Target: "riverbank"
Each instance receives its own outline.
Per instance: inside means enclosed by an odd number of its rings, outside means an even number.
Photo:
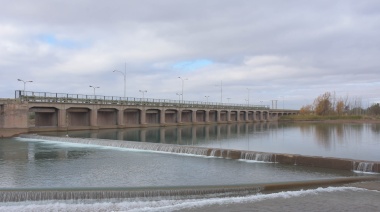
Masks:
[[[311,123],[380,123],[380,119],[379,117],[359,116],[327,116],[307,115],[288,115],[290,116],[286,116],[280,117],[279,121],[282,122],[295,122],[300,123],[304,122]]]

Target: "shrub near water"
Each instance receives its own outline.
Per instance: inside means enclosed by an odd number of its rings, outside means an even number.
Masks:
[[[348,116],[350,115],[344,116],[335,115],[327,116],[309,115],[290,115],[286,116],[282,116],[279,120],[284,121],[314,121],[333,120],[359,120],[364,118],[361,116]]]

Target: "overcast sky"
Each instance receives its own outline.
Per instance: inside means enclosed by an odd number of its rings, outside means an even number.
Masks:
[[[0,98],[14,98],[14,90],[22,90],[24,85],[16,79],[33,80],[25,85],[27,91],[81,94],[93,94],[92,86],[101,87],[96,90],[96,95],[123,96],[124,88],[123,74],[112,70],[126,71],[127,79],[126,93],[128,97],[142,97],[140,90],[148,90],[144,97],[177,100],[184,81],[184,100],[205,101],[220,102],[222,85],[222,102],[238,103],[262,104],[271,105],[271,100],[278,100],[278,108],[299,109],[302,105],[311,104],[317,96],[326,92],[335,92],[338,97],[361,98],[365,107],[375,102],[380,102],[380,1],[376,0],[264,0],[138,0],[134,1],[116,0],[103,1],[83,0],[72,1],[44,0],[0,0]]]

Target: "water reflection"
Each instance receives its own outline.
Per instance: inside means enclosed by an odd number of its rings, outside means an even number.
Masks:
[[[109,129],[89,131],[76,131],[48,133],[43,133],[48,135],[64,136],[67,134],[71,137],[86,137],[117,140],[123,140],[134,141],[198,146],[220,148],[282,153],[300,154],[307,155],[339,157],[368,160],[375,160],[380,161],[380,157],[375,153],[375,149],[380,146],[380,124],[353,124],[297,123],[287,123],[267,122],[265,123],[247,123],[231,124],[209,125],[193,125],[164,127],[142,128],[119,129],[117,130]]]

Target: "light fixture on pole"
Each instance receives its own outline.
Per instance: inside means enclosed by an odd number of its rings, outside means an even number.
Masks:
[[[88,87],[92,87],[94,92],[94,96],[96,96],[95,91],[96,88],[100,88],[101,87],[96,87],[91,85]]]
[[[143,97],[142,99],[144,102],[144,93],[148,92],[146,91],[148,90],[139,90],[139,92],[141,92]]]
[[[181,102],[181,95],[183,94],[180,93],[176,93],[177,96],[178,94],[179,102]]]
[[[248,94],[247,104],[249,107],[250,97],[250,88],[247,88]]]
[[[222,80],[220,84],[221,85],[214,85],[216,86],[220,86],[221,90],[220,89],[221,95],[221,103],[223,103],[223,87]]]
[[[177,77],[182,80],[182,94],[181,92],[182,97],[182,101],[183,103],[184,91],[184,81],[189,79],[186,78],[184,79],[185,78]]]
[[[205,96],[206,98],[207,105],[208,103],[208,98],[211,96]]]
[[[118,72],[121,73],[124,77],[124,99],[126,96],[126,62],[125,64],[125,68],[124,73],[120,71],[116,70],[112,71],[114,72]]]
[[[21,79],[18,79],[18,81],[20,81],[24,83],[24,87],[23,90],[25,96],[25,91],[26,83],[30,82],[34,82],[32,81],[25,81]]]

